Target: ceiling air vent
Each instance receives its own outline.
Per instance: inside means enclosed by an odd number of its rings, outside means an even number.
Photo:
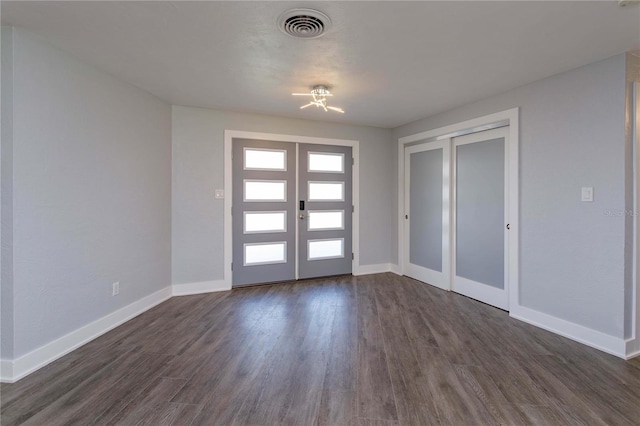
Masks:
[[[283,12],[278,19],[278,26],[281,31],[293,37],[307,39],[316,38],[322,36],[331,27],[331,22],[328,16],[323,13],[316,10],[308,9],[294,9]]]

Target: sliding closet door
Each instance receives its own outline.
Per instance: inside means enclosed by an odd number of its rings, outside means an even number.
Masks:
[[[405,221],[404,274],[435,286],[446,289],[450,289],[450,238],[449,234],[450,172],[450,140],[444,140],[411,146],[405,149]]]
[[[455,179],[453,205],[454,223],[453,290],[470,297],[503,309],[508,309],[508,287],[506,263],[508,222],[507,196],[508,172],[506,158],[508,158],[508,128],[500,128],[454,138],[454,173]]]

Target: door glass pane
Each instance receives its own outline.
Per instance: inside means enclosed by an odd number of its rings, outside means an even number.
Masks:
[[[340,258],[344,257],[344,239],[328,239],[324,240],[308,240],[308,260],[316,260],[334,258]]]
[[[244,147],[244,170],[286,170],[286,151],[282,150],[275,150],[251,148]]]
[[[267,264],[282,263],[286,263],[286,242],[267,243],[247,244],[244,245],[244,266]]]
[[[282,211],[278,212],[244,212],[244,234],[254,233],[277,232],[286,232],[286,211]]]
[[[248,180],[244,180],[244,201],[286,201],[286,181]]]
[[[321,230],[344,229],[344,213],[343,209],[338,211],[308,211],[308,230],[312,231],[315,230]]]
[[[344,154],[322,153],[318,153],[308,152],[308,171],[313,172],[323,172],[344,173]]]
[[[410,263],[429,269],[442,272],[443,215],[443,149],[434,149],[410,154],[410,198],[409,203],[410,233],[409,237],[410,251],[409,255]]]
[[[456,169],[457,173],[456,194],[456,275],[501,289],[504,289],[504,186],[504,138],[456,146]]]
[[[308,192],[309,200],[312,201],[344,201],[344,182],[309,182]]]

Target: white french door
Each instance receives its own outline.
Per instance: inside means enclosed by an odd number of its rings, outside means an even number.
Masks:
[[[458,137],[409,146],[404,149],[405,188],[404,253],[403,266],[404,274],[438,287],[456,292],[506,310],[509,308],[509,237],[509,131],[508,126]]]

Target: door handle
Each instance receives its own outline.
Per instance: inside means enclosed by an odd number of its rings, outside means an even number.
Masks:
[[[510,224],[507,224],[506,227],[507,230],[510,230]]]
[[[300,214],[299,215],[299,219],[303,220],[305,217],[306,216],[302,213]]]

